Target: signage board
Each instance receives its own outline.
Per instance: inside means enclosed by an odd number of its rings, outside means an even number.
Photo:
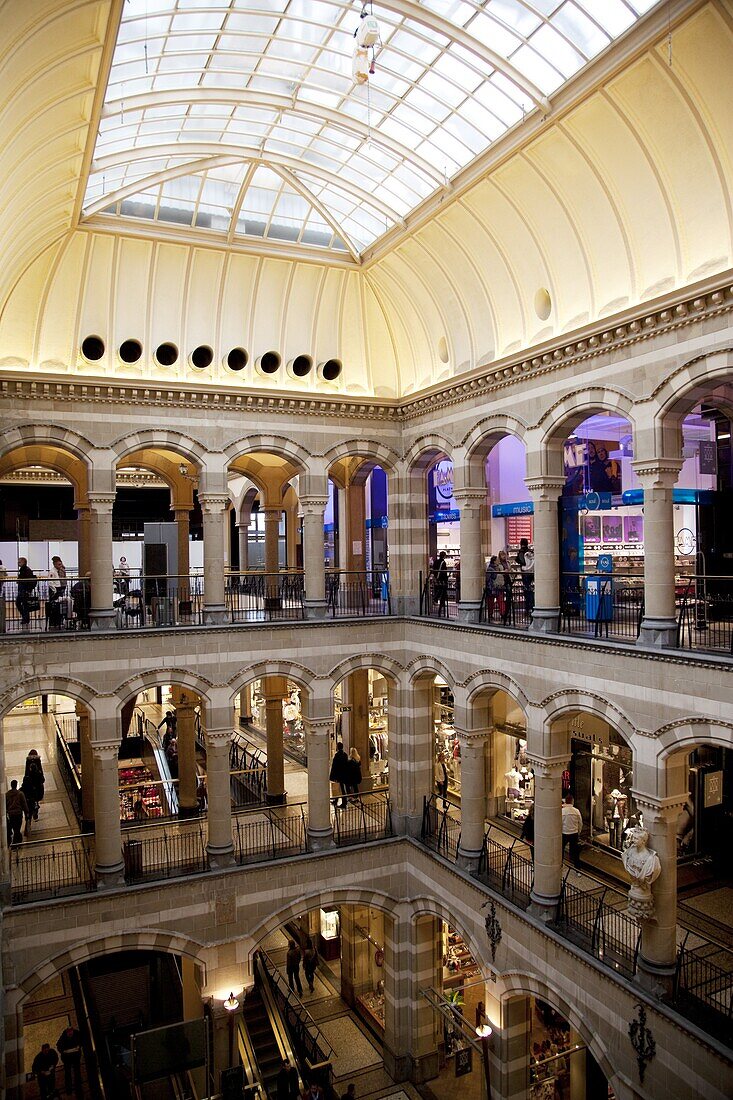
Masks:
[[[701,440],[699,443],[698,457],[699,461],[699,472],[702,474],[717,475],[718,470],[717,453],[717,445],[715,441],[711,440]]]
[[[704,808],[708,808],[722,804],[723,796],[723,772],[719,770],[706,773],[704,776]]]
[[[534,514],[534,501],[523,501],[510,503],[492,505],[492,518],[508,517]]]
[[[470,1046],[465,1048],[457,1049],[455,1055],[455,1076],[460,1077],[471,1073],[472,1069],[472,1059],[473,1051]]]

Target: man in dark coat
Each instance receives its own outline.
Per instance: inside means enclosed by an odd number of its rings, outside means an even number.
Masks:
[[[347,802],[347,787],[349,767],[348,766],[348,757],[343,748],[343,743],[339,741],[337,744],[337,748],[332,760],[329,776],[330,781],[339,785],[342,797],[340,804],[338,797],[334,800],[334,807],[346,808]]]
[[[72,1091],[72,1077],[73,1079],[73,1091],[80,1097],[82,1093],[81,1068],[81,1056],[82,1052],[80,1032],[74,1026],[68,1026],[62,1033],[57,1042],[57,1049],[61,1057],[65,1075],[65,1091],[68,1096]]]
[[[58,1053],[47,1043],[43,1043],[41,1049],[35,1057],[32,1064],[32,1071],[35,1075],[38,1083],[41,1100],[47,1100],[56,1092],[55,1081],[55,1073],[58,1060]]]

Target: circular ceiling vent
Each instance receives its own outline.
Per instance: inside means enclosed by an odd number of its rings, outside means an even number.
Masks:
[[[265,376],[269,376],[273,375],[279,370],[281,363],[281,357],[279,353],[275,351],[269,351],[260,356],[257,362],[257,368],[260,373]]]
[[[329,382],[335,382],[340,376],[342,372],[342,362],[338,359],[332,358],[319,365],[318,372],[319,377],[324,381]]]
[[[247,351],[241,347],[235,347],[229,351],[225,359],[225,365],[231,370],[237,372],[243,370],[247,365],[249,357]]]
[[[118,350],[119,359],[124,363],[131,364],[138,362],[141,358],[143,349],[140,341],[136,339],[132,338],[122,342]]]
[[[169,367],[176,363],[178,356],[178,348],[173,344],[169,342],[165,342],[160,344],[156,350],[155,357],[157,363],[164,367]]]
[[[207,345],[200,345],[193,350],[190,357],[192,366],[200,370],[207,369],[211,364],[214,357],[212,348]]]
[[[83,341],[81,345],[81,351],[83,356],[87,361],[94,362],[98,361],[104,356],[105,350],[105,346],[104,342],[99,336],[93,335],[89,335]]]

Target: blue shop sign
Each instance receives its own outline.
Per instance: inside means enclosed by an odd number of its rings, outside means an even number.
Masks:
[[[453,510],[437,511],[429,514],[429,522],[432,524],[456,522],[460,520],[460,511],[457,509],[451,509]]]
[[[366,529],[388,529],[388,517],[384,515],[382,516],[377,516],[366,520]]]
[[[530,501],[502,504],[496,504],[492,506],[492,517],[497,518],[510,516],[531,515],[534,513],[534,503]]]
[[[702,490],[691,488],[673,488],[673,504],[705,504],[712,503],[714,499],[714,490]],[[636,506],[643,505],[644,499],[644,490],[639,488],[624,491],[622,495],[622,504],[627,505],[632,505]]]

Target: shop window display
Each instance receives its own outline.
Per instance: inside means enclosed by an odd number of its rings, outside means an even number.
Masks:
[[[619,856],[625,845],[627,831],[642,820],[637,814],[631,791],[633,760],[631,751],[617,732],[610,728],[605,736],[602,732],[594,733],[590,741],[572,738],[571,781],[576,805],[583,818],[582,838]]]
[[[436,677],[433,692],[433,719],[435,746],[435,780],[438,793],[460,796],[461,784],[461,768],[460,745],[455,732],[453,695],[449,687],[440,677]]]
[[[539,998],[530,997],[529,1066],[529,1100],[570,1100],[575,1097],[591,1097],[595,1100],[615,1100],[615,1095],[580,1036],[560,1014]]]
[[[147,818],[158,818],[163,816],[159,787],[153,783],[153,776],[149,768],[140,762],[139,764],[128,764],[118,770],[120,789],[120,818],[124,823]]]

